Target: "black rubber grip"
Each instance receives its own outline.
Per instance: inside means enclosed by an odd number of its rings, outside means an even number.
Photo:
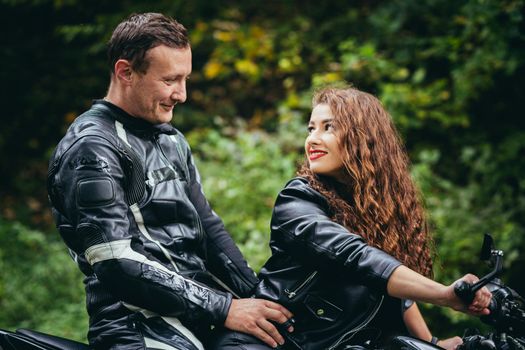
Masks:
[[[472,285],[464,281],[460,281],[455,284],[454,289],[455,293],[465,304],[466,305],[470,305],[474,299],[475,293],[472,289]]]

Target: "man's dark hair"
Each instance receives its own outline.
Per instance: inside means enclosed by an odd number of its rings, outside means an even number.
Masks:
[[[148,70],[149,62],[145,57],[148,50],[160,45],[164,45],[174,48],[186,48],[190,46],[186,28],[181,24],[172,18],[159,13],[144,13],[142,14],[132,14],[115,28],[107,47],[108,60],[111,72],[113,75],[115,63],[120,59],[125,59],[131,62],[132,69],[140,73],[144,73]]]

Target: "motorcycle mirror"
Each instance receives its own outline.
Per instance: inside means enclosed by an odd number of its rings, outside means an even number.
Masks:
[[[489,233],[485,233],[481,251],[480,254],[480,258],[482,261],[486,261],[490,260],[492,251],[494,246],[494,242],[492,237]]]

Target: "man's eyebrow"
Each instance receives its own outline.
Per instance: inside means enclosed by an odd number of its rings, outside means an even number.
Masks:
[[[184,74],[180,74],[176,73],[174,74],[167,74],[163,76],[163,79],[176,79],[178,78],[186,76]],[[189,78],[189,75],[188,76]]]

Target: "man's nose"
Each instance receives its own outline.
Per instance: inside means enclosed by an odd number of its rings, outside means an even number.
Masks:
[[[177,85],[174,89],[171,95],[171,99],[180,103],[184,103],[185,102],[187,97],[186,86],[186,82],[184,81]]]

